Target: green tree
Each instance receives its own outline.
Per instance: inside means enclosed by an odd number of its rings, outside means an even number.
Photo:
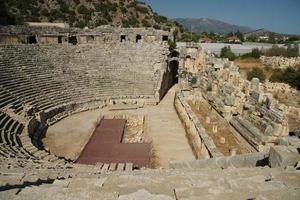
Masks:
[[[251,81],[253,77],[254,78],[258,78],[261,82],[264,82],[266,78],[266,76],[263,70],[259,68],[254,68],[249,72],[247,74],[247,79]]]
[[[281,82],[286,83],[293,87],[294,87],[299,90],[300,90],[300,69],[295,69],[291,67],[289,67],[284,70],[278,69],[274,71],[273,72],[270,78],[270,81],[273,82]]]
[[[297,57],[299,54],[299,46],[296,44],[292,45],[290,43],[287,47],[286,54],[287,57]]]
[[[238,30],[235,34],[243,43],[244,41],[244,35]]]
[[[273,33],[272,32],[269,36],[269,42],[271,43],[275,43],[276,42],[275,39],[275,34]]]
[[[258,48],[254,48],[253,50],[252,48],[251,56],[254,58],[260,58],[261,54],[261,52]]]
[[[248,37],[247,40],[248,41],[253,42],[257,42],[258,41],[258,37],[256,35],[252,35]]]
[[[233,32],[229,32],[226,36],[226,37],[230,37],[234,36]]]
[[[227,58],[231,61],[233,61],[236,57],[236,55],[231,51],[231,47],[230,46],[226,46],[222,48],[221,51],[220,57],[223,58]]]

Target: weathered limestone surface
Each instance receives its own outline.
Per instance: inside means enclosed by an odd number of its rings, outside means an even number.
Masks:
[[[197,117],[193,112],[188,104],[184,98],[182,94],[178,93],[177,94],[175,98],[175,107],[179,116],[181,119],[186,128],[187,135],[193,148],[194,152],[198,159],[199,158],[204,158],[217,157],[222,156],[222,154],[216,147],[213,141],[207,134],[205,130],[199,121]]]
[[[267,199],[286,199],[297,200],[300,194],[299,185],[300,175],[299,170],[289,171],[281,169],[266,168],[229,168],[224,170],[218,169],[213,169],[165,170],[146,170],[108,174],[98,174],[93,175],[81,174],[73,175],[72,178],[67,178],[48,183],[46,183],[36,186],[30,184],[26,187],[17,188],[13,187],[0,193],[0,199],[76,199],[111,199],[115,200],[120,199],[176,199],[180,200],[187,199],[229,199]],[[37,177],[30,182],[33,184]],[[0,174],[1,179],[4,176]]]
[[[270,66],[274,68],[283,68],[292,67],[298,64],[300,64],[300,57],[296,57],[290,58],[275,56],[269,57],[265,56],[261,56],[260,59],[263,63],[264,64]]]
[[[109,27],[102,27],[96,30],[66,30],[59,28],[29,28],[25,26],[1,28],[0,42],[9,43],[27,43],[31,39],[41,45],[0,45],[0,199],[180,199],[298,199],[300,195],[299,150],[287,150],[281,146],[272,148],[270,154],[262,153],[225,157],[220,153],[181,94],[175,97],[175,106],[185,126],[193,147],[198,156],[213,157],[213,159],[172,163],[174,169],[144,170],[135,170],[132,163],[98,163],[94,166],[86,166],[75,164],[50,154],[41,148],[40,139],[48,126],[75,113],[121,103],[138,105],[156,104],[168,88],[161,86],[169,80],[162,80],[171,72],[167,64],[169,52],[167,42],[172,36],[171,32],[157,31],[150,29],[113,29]],[[184,67],[194,73],[199,72],[197,81],[207,101],[227,120],[237,121],[236,127],[242,127],[251,142],[259,147],[263,145],[274,145],[280,137],[287,135],[286,120],[282,107],[267,93],[263,91],[264,87],[258,80],[246,81],[241,79],[237,67],[227,60],[211,58],[206,62],[206,55],[193,45],[188,45],[182,50],[184,56],[178,60],[180,67]],[[79,45],[65,44],[75,39]],[[288,141],[287,146],[293,146],[294,142]],[[138,32],[142,38],[136,41]],[[267,161],[271,167],[275,166],[279,168],[268,168]],[[186,78],[190,81],[190,73]],[[20,34],[13,37],[13,33]],[[28,38],[29,33],[33,38]]]
[[[219,157],[208,159],[199,160],[183,162],[181,161],[175,161],[170,164],[173,169],[201,169],[205,168],[216,169],[226,169],[231,167],[240,168],[252,168],[260,166],[268,166],[269,154],[268,152],[263,152],[265,153],[255,153],[239,155],[223,157]]]
[[[298,149],[294,147],[275,146],[270,148],[270,166],[273,167],[281,167],[283,168],[289,166],[294,166],[300,161],[300,157],[299,148]]]
[[[0,26],[0,43],[9,44],[26,44],[30,43],[47,44],[63,44],[75,42],[77,44],[98,44],[117,43],[124,42],[141,43],[166,42],[169,40],[173,40],[173,35],[171,32],[153,29],[154,28],[119,28],[108,26],[100,26],[96,28],[92,29],[85,29],[65,27],[51,26],[30,26],[26,25],[6,26]],[[30,38],[34,38],[31,42]],[[69,39],[72,38],[72,41]]]
[[[284,106],[274,99],[272,95],[267,91],[270,87],[269,83],[263,84],[257,78],[253,78],[251,82],[243,79],[240,75],[237,67],[227,59],[218,59],[211,56],[206,61],[207,64],[201,72],[197,74],[199,78],[199,86],[204,97],[214,109],[224,117],[253,147],[259,151],[263,151],[273,145],[278,138],[286,136],[289,134],[289,127],[287,115],[285,111]]]

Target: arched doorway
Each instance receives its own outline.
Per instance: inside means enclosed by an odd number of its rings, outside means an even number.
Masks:
[[[30,44],[36,44],[37,42],[36,36],[28,36],[27,39],[27,43]]]

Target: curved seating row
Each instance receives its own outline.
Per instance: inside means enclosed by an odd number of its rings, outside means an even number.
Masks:
[[[42,111],[47,112],[52,109],[64,105],[69,105],[75,102],[89,102],[105,100],[110,97],[116,103],[118,98],[133,99],[141,98],[148,99],[153,98],[158,86],[160,77],[160,73],[155,65],[164,61],[167,49],[168,48],[153,44],[151,45],[146,44],[142,46],[128,46],[124,45],[118,46],[105,45],[101,46],[94,46],[46,45],[42,46],[36,45],[0,45],[0,155],[6,158],[15,157],[17,158],[43,160],[51,162],[64,163],[65,161],[41,149],[37,146],[39,137],[35,135],[31,138],[21,135],[21,134],[26,125],[4,111],[7,109],[24,118],[27,112],[26,107],[30,107],[34,109],[34,113]],[[50,125],[63,118],[77,111],[70,109],[59,109],[47,117],[46,122]],[[100,107],[97,103],[93,107]]]

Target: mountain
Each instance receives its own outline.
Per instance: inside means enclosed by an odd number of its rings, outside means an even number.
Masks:
[[[151,7],[144,3],[136,0],[0,0],[0,25],[17,24],[21,24],[26,21],[39,22],[64,22],[70,24],[71,27],[78,27],[82,28],[87,26],[91,28],[103,25],[108,25],[126,27],[152,27],[159,29],[169,30],[174,27],[182,31],[182,27],[175,22],[170,21],[165,17],[159,15],[152,10]]]
[[[240,26],[235,25],[223,22],[218,20],[206,18],[195,19],[187,18],[176,18],[174,20],[181,24],[187,29],[190,31],[198,33],[207,32],[224,33],[235,32],[239,30],[240,32],[244,33],[252,31],[252,29],[248,27]]]
[[[249,32],[245,33],[244,35],[246,38],[253,37],[267,36],[270,37],[280,37],[278,38],[287,37],[293,37],[293,36],[297,37],[297,35],[289,34],[285,34],[273,32],[268,30],[264,28],[263,28]]]

